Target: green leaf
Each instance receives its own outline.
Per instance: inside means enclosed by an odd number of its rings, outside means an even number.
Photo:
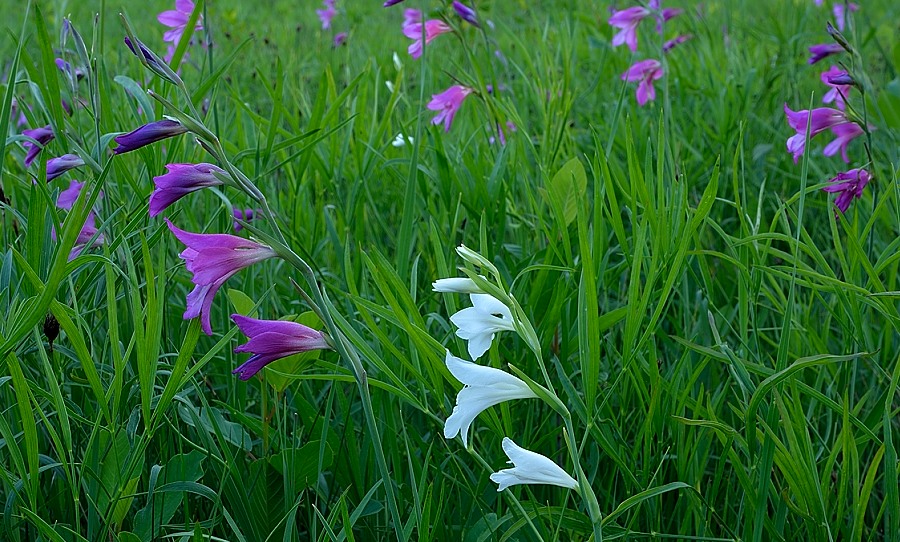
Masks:
[[[547,187],[547,194],[551,204],[561,216],[566,227],[576,219],[579,205],[585,196],[587,185],[586,173],[582,164],[578,158],[573,158],[563,166],[551,180]]]

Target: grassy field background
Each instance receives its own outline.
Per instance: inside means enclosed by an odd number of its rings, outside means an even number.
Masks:
[[[0,540],[273,540],[636,540],[899,540],[900,220],[900,4],[886,0],[863,2],[844,34],[854,50],[809,66],[809,45],[829,42],[830,2],[770,0],[664,4],[685,9],[657,35],[651,19],[640,24],[638,53],[610,46],[609,2],[477,2],[483,31],[461,22],[447,2],[410,0],[387,9],[377,1],[339,1],[331,30],[322,30],[314,2],[206,2],[200,31],[180,72],[194,105],[231,160],[267,197],[287,244],[309,263],[330,302],[326,309],[363,362],[367,382],[335,351],[312,352],[277,362],[245,384],[230,373],[247,358],[232,351],[246,340],[228,317],[235,312],[272,319],[311,314],[303,278],[286,260],[274,259],[241,271],[225,284],[213,303],[211,337],[182,317],[191,279],[163,217],[148,218],[148,199],[166,164],[214,161],[190,134],[113,157],[110,138],[168,114],[141,90],[150,89],[187,111],[184,96],[145,69],[124,45],[123,11],[140,39],[161,56],[166,50],[157,16],[170,2],[6,2],[3,73],[5,108],[14,97],[27,119],[0,117],[7,134],[0,183],[0,359]],[[537,347],[513,332],[499,333],[480,364],[526,374],[559,395],[569,417],[538,399],[503,402],[475,419],[467,447],[442,433],[461,386],[444,365],[445,351],[466,357],[449,316],[470,305],[466,296],[432,292],[433,280],[461,275],[460,244],[473,248],[496,266],[500,289],[512,294],[535,329]],[[860,84],[847,99],[873,130],[849,144],[850,165],[821,153],[829,135],[813,137],[799,163],[784,148],[792,131],[783,112],[822,106],[821,72],[841,61]],[[500,441],[507,436],[583,477],[596,495],[601,521],[576,492],[548,485],[517,486],[499,493],[489,475],[508,465]],[[190,194],[164,212],[180,229],[234,234],[232,210],[258,207],[244,192],[221,187]],[[64,213],[53,206],[57,195],[73,178],[86,182],[105,241],[71,261],[61,247],[79,232],[89,208]],[[621,74],[636,60],[659,57],[664,38],[692,36],[665,56],[655,100],[640,108]],[[430,42],[422,59],[410,59],[401,26],[406,7],[446,19],[456,29]],[[92,64],[88,77],[72,86],[54,64],[66,15],[85,41]],[[844,214],[836,211],[827,180],[852,167],[866,167],[874,179]],[[449,132],[431,124],[430,97],[459,82],[478,90],[464,102]],[[53,123],[57,135],[31,168],[24,169],[21,130]],[[93,162],[49,183],[39,182],[47,158],[78,151]],[[258,217],[251,225],[273,236],[271,220]],[[494,126],[515,123],[501,146]],[[397,133],[412,137],[412,144],[392,146]],[[70,37],[63,57],[78,64]],[[337,32],[349,33],[344,46],[332,45]],[[59,99],[80,105],[66,116]]]

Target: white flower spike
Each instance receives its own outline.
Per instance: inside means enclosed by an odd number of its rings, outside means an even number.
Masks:
[[[473,306],[459,311],[450,317],[451,322],[459,328],[455,334],[459,337],[468,341],[468,351],[472,360],[476,361],[489,349],[495,333],[506,330],[513,331],[515,327],[510,309],[499,300],[488,294],[471,294],[470,296]]]
[[[449,278],[439,279],[433,282],[433,291],[447,293],[476,294],[484,293],[471,278],[464,277]]]
[[[452,375],[466,386],[457,394],[457,403],[450,417],[445,421],[444,436],[450,440],[460,433],[464,446],[468,446],[467,437],[471,424],[478,415],[487,408],[508,400],[534,398],[538,397],[522,380],[501,370],[476,364],[454,356],[447,350],[445,362]]]
[[[503,449],[515,468],[501,470],[491,475],[490,479],[499,485],[498,492],[516,484],[549,484],[576,490],[578,489],[578,482],[550,459],[540,454],[522,448],[517,445],[509,438],[505,437],[502,442]]]

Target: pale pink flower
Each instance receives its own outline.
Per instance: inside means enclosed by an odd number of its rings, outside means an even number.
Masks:
[[[423,44],[429,44],[438,36],[452,31],[451,27],[440,20],[427,20],[424,24],[416,22],[403,26],[403,32],[406,37],[415,41],[408,47],[408,51],[411,56],[416,59],[421,57],[423,48]]]

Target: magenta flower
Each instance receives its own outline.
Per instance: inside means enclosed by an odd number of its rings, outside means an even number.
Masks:
[[[658,60],[648,59],[634,63],[626,72],[622,74],[621,79],[630,82],[639,82],[636,92],[636,97],[639,105],[643,106],[648,101],[655,100],[655,89],[653,85],[653,81],[659,79],[663,76],[663,70],[662,65]]]
[[[799,160],[805,149],[807,124],[809,124],[810,131],[809,138],[811,139],[818,134],[834,126],[850,122],[842,111],[830,108],[819,108],[811,110],[792,111],[785,102],[784,109],[789,124],[797,133],[786,141],[787,150],[793,154],[795,163]]]
[[[689,35],[680,35],[676,37],[665,42],[663,46],[663,52],[667,53],[677,46],[689,40],[693,36]]]
[[[831,184],[822,188],[823,191],[831,193],[840,193],[835,201],[835,205],[842,213],[846,212],[854,198],[861,198],[865,186],[870,182],[871,178],[870,174],[864,169],[858,168],[840,173],[829,181]]]
[[[831,88],[823,97],[823,103],[833,103],[836,108],[840,110],[845,110],[845,99],[849,92],[852,86],[847,84],[840,84],[833,81],[833,79],[838,78],[837,81],[845,81],[848,73],[835,66],[831,66],[829,70],[821,74],[820,78],[823,83]]]
[[[844,31],[846,22],[849,20],[850,13],[858,10],[859,6],[855,3],[849,2],[845,5],[843,1],[833,4],[833,13],[838,30]]]
[[[233,371],[242,380],[246,381],[271,362],[292,355],[314,350],[329,349],[330,347],[323,333],[301,324],[290,321],[264,320],[251,318],[234,313],[231,318],[245,335],[249,338],[248,342],[234,349],[235,353],[252,353],[248,360]]]
[[[68,188],[60,192],[56,203],[56,207],[65,210],[71,210],[72,207],[77,199],[84,184],[75,180],[71,180]]]
[[[165,119],[164,120],[152,122],[142,126],[131,132],[115,137],[114,141],[120,145],[112,151],[116,154],[120,154],[138,149],[155,142],[182,134],[187,132],[188,130],[178,122],[173,120]]]
[[[843,52],[844,50],[842,46],[833,42],[832,44],[823,44],[813,45],[808,48],[811,56],[808,62],[810,64],[814,64],[829,56]]]
[[[335,6],[335,0],[323,0],[323,3],[326,9],[319,10],[315,10],[322,24],[322,29],[326,30],[330,29],[332,21],[337,13]]]
[[[233,207],[233,215],[234,219],[233,226],[235,233],[240,232],[243,228],[239,220],[249,222],[255,218],[260,212],[260,210],[256,210],[249,208],[242,210],[237,207]]]
[[[662,34],[663,32],[663,23],[668,21],[677,16],[682,14],[683,10],[679,8],[661,8],[661,0],[650,0],[648,4],[649,8],[658,12],[656,29],[657,33]]]
[[[96,226],[96,214],[92,209],[86,218],[85,224],[82,227],[70,252],[68,259],[70,261],[79,255],[84,249],[99,246],[106,240],[103,234],[98,234],[98,229]],[[70,184],[69,188],[61,192],[57,199],[56,205],[59,209],[70,210],[77,199],[84,184],[73,180]],[[58,238],[55,229],[51,229],[51,237],[54,241]]]
[[[837,137],[825,147],[822,153],[826,156],[832,156],[839,151],[845,163],[849,163],[847,151],[847,147],[850,141],[863,134],[864,130],[857,124],[853,122],[848,122],[831,127],[831,131]]]
[[[474,26],[480,28],[476,13],[474,9],[467,6],[458,0],[454,0],[452,4],[453,9],[456,11],[457,15],[465,21]]]
[[[185,262],[187,270],[193,274],[192,283],[196,286],[186,297],[187,306],[183,319],[201,318],[201,326],[206,335],[212,335],[210,320],[210,308],[216,292],[229,278],[244,268],[276,256],[275,251],[268,247],[240,237],[226,234],[205,234],[193,233],[181,230],[165,219],[169,228],[179,241],[187,246],[180,256]]]
[[[84,160],[77,155],[73,154],[66,154],[59,157],[53,158],[47,161],[47,180],[48,182],[58,177],[67,171],[83,166],[85,164]]]
[[[650,15],[651,11],[642,7],[634,7],[615,12],[608,21],[610,25],[621,30],[613,37],[612,42],[613,48],[626,43],[632,52],[637,51],[637,40],[636,29],[641,20]]]
[[[432,100],[427,105],[428,110],[438,111],[438,113],[432,120],[432,124],[437,124],[444,123],[445,133],[450,130],[454,117],[460,108],[464,99],[470,94],[474,92],[474,89],[459,85],[454,85],[442,93],[432,96]]]
[[[175,0],[175,10],[169,10],[160,13],[157,17],[159,23],[170,28],[163,36],[163,40],[177,45],[180,41],[185,31],[191,15],[195,7],[193,0]],[[203,30],[202,23],[202,13],[195,24],[194,32],[198,32]]]
[[[208,187],[222,185],[223,181],[218,178],[216,174],[224,175],[226,171],[216,166],[208,163],[192,164],[166,164],[167,174],[154,177],[155,189],[149,201],[149,216],[155,217],[173,203],[189,193]]]
[[[33,139],[39,144],[32,143],[31,141],[24,141],[23,146],[27,152],[23,163],[26,168],[30,166],[44,147],[55,137],[50,124],[43,127],[25,130],[22,134]]]
[[[417,59],[421,57],[423,48],[423,37],[424,39],[424,44],[429,44],[439,35],[452,31],[452,29],[442,21],[433,19],[427,21],[423,24],[419,22],[406,25],[403,28],[404,35],[414,41],[408,48],[408,52],[413,58]]]
[[[406,35],[406,28],[414,24],[420,23],[422,20],[422,14],[419,10],[411,8],[404,10],[404,20],[402,24],[402,28],[404,32],[404,35]]]
[[[346,43],[348,36],[348,32],[341,32],[334,35],[333,41],[333,47],[336,48],[342,46]]]

